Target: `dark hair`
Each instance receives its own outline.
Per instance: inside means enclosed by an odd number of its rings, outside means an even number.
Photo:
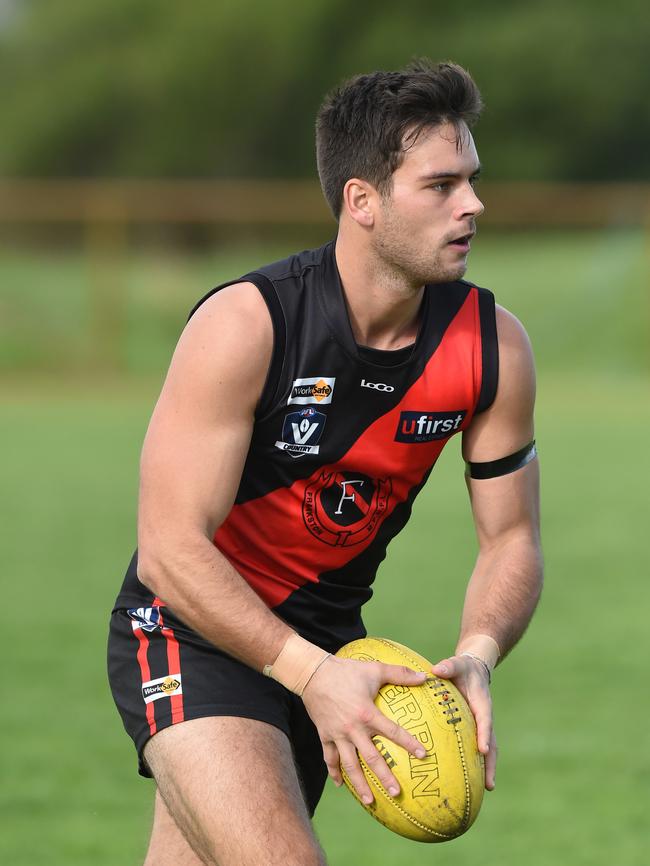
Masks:
[[[318,111],[316,126],[316,144],[318,172],[325,197],[336,219],[340,216],[344,184],[354,176],[369,182],[383,194],[390,190],[392,174],[403,161],[406,143],[413,145],[422,130],[448,122],[454,124],[460,145],[461,123],[472,125],[478,118],[483,106],[479,90],[468,72],[458,65],[448,62],[434,64],[425,59],[412,62],[404,70],[393,72],[379,71],[354,77],[329,93]]]

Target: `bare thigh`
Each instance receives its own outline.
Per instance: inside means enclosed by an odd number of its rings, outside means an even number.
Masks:
[[[153,774],[168,814],[158,804],[147,862],[161,864],[174,862],[165,858],[176,845],[176,863],[194,864],[189,851],[182,852],[182,838],[186,839],[199,862],[213,866],[322,866],[326,861],[314,834],[301,791],[288,738],[280,730],[264,722],[236,717],[211,717],[187,721],[162,730],[151,739],[144,750],[144,756]]]

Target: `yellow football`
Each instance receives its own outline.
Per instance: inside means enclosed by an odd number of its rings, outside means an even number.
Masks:
[[[431,675],[422,686],[411,687],[387,684],[379,690],[375,703],[382,713],[415,736],[426,749],[426,756],[420,760],[400,746],[378,735],[372,739],[401,786],[400,795],[392,797],[361,758],[360,763],[374,796],[374,802],[369,805],[362,803],[345,772],[343,777],[347,787],[368,813],[391,830],[410,839],[426,842],[442,842],[458,837],[467,831],[477,817],[482,801],[485,781],[483,756],[478,751],[474,718],[465,700],[453,683],[436,677],[431,672],[432,665],[413,650],[387,639],[369,637],[349,643],[339,650],[337,657],[402,665]]]

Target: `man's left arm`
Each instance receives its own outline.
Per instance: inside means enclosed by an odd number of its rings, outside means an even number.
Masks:
[[[434,674],[454,680],[467,699],[477,723],[478,745],[486,760],[486,786],[490,791],[494,786],[496,751],[489,683],[492,668],[517,644],[531,619],[541,592],[543,571],[539,527],[539,467],[535,452],[529,448],[534,438],[533,415],[535,395],[535,375],[532,351],[525,330],[515,317],[497,306],[497,330],[499,345],[499,382],[493,406],[475,418],[463,436],[463,456],[468,466],[467,481],[479,546],[479,554],[467,588],[459,637],[454,656],[443,660],[433,667]]]

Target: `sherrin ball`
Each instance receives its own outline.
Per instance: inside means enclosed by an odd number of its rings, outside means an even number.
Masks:
[[[420,842],[441,842],[451,840],[465,833],[475,821],[481,806],[485,782],[484,759],[478,750],[475,721],[464,698],[452,682],[433,676],[429,662],[413,650],[387,639],[370,637],[351,642],[340,649],[336,656],[364,661],[373,660],[388,664],[401,665],[430,674],[426,682],[420,686],[383,685],[374,702],[382,713],[405,729],[421,742],[426,752],[425,758],[419,759],[384,737],[376,736],[372,739],[400,784],[400,795],[392,797],[360,756],[360,763],[374,796],[373,804],[363,804],[345,772],[342,776],[348,789],[370,815],[397,834]]]

